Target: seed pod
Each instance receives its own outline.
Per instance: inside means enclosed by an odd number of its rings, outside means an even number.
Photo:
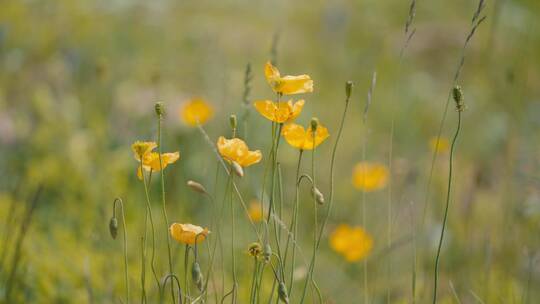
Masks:
[[[113,239],[116,239],[117,234],[118,230],[118,221],[115,216],[110,219],[109,226],[110,234]]]
[[[347,101],[348,101],[351,95],[353,86],[353,82],[351,81],[347,81],[346,84],[346,93]]]
[[[312,195],[316,200],[316,201],[319,205],[323,205],[325,201],[324,196],[317,187],[312,187]]]
[[[197,192],[202,194],[206,194],[207,193],[205,188],[203,185],[192,180],[190,180],[187,182],[187,186],[191,188],[193,190]]]
[[[242,167],[236,162],[233,161],[232,164],[232,170],[237,176],[242,177],[244,176],[244,172]]]
[[[266,243],[264,247],[263,258],[264,258],[264,262],[267,263],[269,262],[272,254],[272,250],[270,244],[268,243]]]
[[[314,133],[316,131],[319,124],[319,122],[318,118],[314,117],[311,120],[311,128]]]
[[[193,282],[197,287],[199,291],[202,291],[203,287],[203,278],[202,271],[201,271],[199,263],[196,261],[194,263],[193,261],[191,272]]]
[[[233,130],[236,130],[237,126],[237,118],[235,114],[231,114],[229,118],[229,121],[230,125]]]
[[[162,102],[156,102],[155,107],[155,111],[158,116],[159,117],[163,116],[165,111],[164,108],[164,106]]]
[[[287,290],[286,286],[284,282],[280,282],[279,284],[278,291],[279,299],[283,302],[287,304],[289,303],[289,299]]]

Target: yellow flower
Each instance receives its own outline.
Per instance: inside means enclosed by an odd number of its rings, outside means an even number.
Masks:
[[[354,262],[365,258],[371,251],[373,247],[373,238],[361,227],[351,227],[345,224],[341,224],[333,231],[330,237],[330,245],[333,250],[343,255],[348,262]]]
[[[431,138],[429,142],[429,146],[432,152],[441,153],[445,153],[449,151],[450,145],[449,141],[448,139],[444,137],[440,137],[437,145],[437,137],[435,136]]]
[[[329,137],[329,133],[327,129],[320,124],[318,124],[314,137],[311,125],[306,131],[303,126],[296,124],[292,123],[284,126],[282,130],[282,134],[289,145],[301,150],[310,150],[319,145],[327,138]]]
[[[385,165],[378,163],[360,162],[354,167],[353,172],[352,181],[354,186],[358,189],[363,191],[368,192],[379,190],[385,187],[387,183],[388,179],[389,173]]]
[[[159,171],[166,168],[170,164],[176,162],[179,158],[179,152],[169,153],[161,153],[161,167],[159,159],[160,161],[159,153],[150,151],[155,148],[156,144],[152,142],[146,143],[136,142],[133,146],[133,151],[134,149],[136,159],[140,162],[142,162],[142,169],[140,165],[138,166],[137,171],[137,175],[140,180],[144,179],[142,170],[143,169],[146,171]],[[142,148],[147,144],[148,148]],[[144,153],[140,153],[141,151],[145,151]]]
[[[260,222],[263,218],[263,213],[261,203],[256,200],[252,200],[250,203],[248,210],[248,212],[250,219],[254,222]]]
[[[208,234],[210,233],[207,228],[203,228],[199,226],[188,224],[173,223],[169,228],[170,232],[172,238],[181,243],[191,245],[195,244],[195,242],[199,243],[205,240]]]
[[[265,74],[267,81],[274,91],[283,95],[289,95],[296,94],[313,92],[313,82],[309,75],[287,76],[281,76],[279,70],[275,67],[268,61],[265,66]]]
[[[261,100],[259,101],[255,101],[254,105],[257,110],[261,115],[270,120],[274,122],[280,123],[289,122],[293,120],[298,117],[305,103],[305,100],[300,100],[293,104],[292,99],[287,102],[281,102],[275,103],[269,100]]]
[[[217,144],[218,150],[222,157],[228,161],[233,161],[243,167],[247,167],[254,164],[258,163],[262,159],[262,155],[260,150],[253,151],[249,151],[247,144],[242,140],[238,138],[226,139],[222,136],[218,138]]]
[[[153,142],[136,141],[136,142],[132,144],[132,149],[134,153],[135,159],[139,161],[147,154],[157,147],[157,143]]]
[[[199,124],[203,125],[205,123],[213,116],[213,109],[211,105],[201,98],[194,98],[188,102],[182,107],[180,111],[180,115],[185,124],[195,127]]]

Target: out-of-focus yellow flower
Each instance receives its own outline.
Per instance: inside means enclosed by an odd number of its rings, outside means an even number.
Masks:
[[[323,126],[319,123],[315,132],[315,136],[313,136],[312,127],[308,127],[307,132],[304,127],[297,124],[292,123],[284,126],[282,130],[282,134],[288,143],[290,145],[298,149],[303,150],[310,150],[319,145],[327,138],[329,137],[328,129]]]
[[[218,150],[222,157],[228,161],[233,161],[243,167],[247,167],[254,164],[258,163],[262,159],[262,155],[260,150],[253,151],[249,151],[247,144],[242,140],[238,138],[227,139],[222,136],[218,138],[217,144]]]
[[[305,103],[305,100],[299,100],[293,104],[292,99],[287,102],[280,102],[276,103],[269,100],[262,100],[258,101],[255,101],[254,105],[257,110],[261,115],[270,120],[274,122],[280,123],[289,122],[293,120],[298,117]]]
[[[445,153],[449,151],[450,145],[449,140],[445,137],[440,137],[437,145],[437,136],[435,136],[431,138],[429,142],[429,146],[432,152],[441,153]]]
[[[263,214],[262,207],[260,202],[256,200],[252,200],[250,203],[248,210],[248,212],[250,219],[254,222],[260,222],[263,218]]]
[[[379,190],[385,187],[387,183],[389,174],[388,170],[385,165],[379,163],[361,162],[355,165],[353,170],[352,181],[354,186],[358,189],[362,191],[369,192]]]
[[[308,93],[313,91],[313,82],[309,75],[287,76],[281,76],[279,70],[275,67],[268,61],[265,66],[265,74],[267,81],[274,91],[283,95],[288,95],[304,93]]]
[[[186,103],[180,110],[180,116],[185,124],[195,127],[199,124],[204,125],[213,115],[214,110],[211,105],[201,98],[194,98]]]
[[[153,142],[136,141],[136,142],[132,144],[132,149],[134,153],[135,159],[139,161],[147,154],[157,147],[157,143]]]
[[[333,231],[330,237],[330,245],[333,250],[343,255],[348,262],[353,262],[358,261],[366,257],[371,251],[373,247],[373,238],[361,227],[351,227],[345,224],[341,224]]]
[[[192,224],[187,224],[173,223],[169,228],[172,238],[181,243],[191,245],[195,244],[195,242],[199,243],[205,240],[207,236],[210,232],[207,228],[203,228]]]

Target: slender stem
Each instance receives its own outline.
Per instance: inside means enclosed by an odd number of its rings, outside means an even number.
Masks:
[[[437,300],[437,292],[438,282],[439,266],[440,256],[447,220],[449,208],[452,181],[453,165],[453,155],[455,146],[461,127],[461,111],[458,111],[458,122],[455,134],[452,143],[450,152],[449,163],[449,171],[447,191],[446,198],[446,203],[442,227],[435,261],[434,282],[433,300],[432,303],[435,304]]]
[[[141,160],[140,167],[141,173],[143,177],[143,182],[146,200],[146,204],[147,210],[146,209],[145,227],[145,231],[143,239],[144,247],[143,262],[145,266],[146,263],[146,241],[147,221],[148,217],[150,220],[151,229],[152,235],[152,242],[151,265],[151,269],[158,287],[158,291],[161,287],[157,273],[155,269],[155,231],[152,212],[148,187]],[[145,274],[144,276],[145,267],[143,267],[143,271],[142,282],[144,289]]]
[[[126,289],[126,303],[129,304],[130,300],[130,293],[128,269],[127,248],[127,233],[125,217],[125,213],[123,201],[119,198],[116,198],[113,203],[113,217],[115,217],[116,213],[116,209],[117,203],[120,204],[121,210],[122,219],[123,233],[123,239],[124,267],[125,281]]]
[[[162,158],[162,138],[161,133],[162,133],[161,129],[162,125],[162,115],[158,115],[158,149],[160,169],[161,185],[162,210],[165,223],[165,228],[167,244],[168,254],[169,273],[174,275],[173,269],[171,247],[170,241],[169,226],[169,222],[166,209],[165,186],[163,165]],[[171,281],[171,293],[172,301],[175,302],[175,297],[174,286]]]
[[[369,303],[368,276],[368,271],[367,256],[363,261],[363,277],[364,299],[364,303],[367,304]],[[364,139],[362,147],[362,160],[364,164],[366,160],[366,150],[368,138],[367,118],[364,122]],[[362,226],[367,229],[366,202],[366,191],[362,191]],[[363,172],[363,179],[366,179],[366,169]]]
[[[190,299],[190,292],[188,275],[189,257],[189,253],[190,247],[187,243],[185,247],[184,262],[184,282],[185,298],[185,302],[188,303],[190,302],[189,297]]]
[[[230,200],[231,230],[232,234],[231,237],[231,246],[232,262],[232,266],[233,286],[232,295],[233,303],[236,303],[237,299],[237,290],[238,282],[236,270],[236,266],[235,243],[235,222],[234,205],[232,189],[231,188],[230,195]],[[231,182],[229,187],[230,189],[233,179],[233,174],[230,174],[231,178],[230,177]],[[231,169],[232,172],[232,166]]]

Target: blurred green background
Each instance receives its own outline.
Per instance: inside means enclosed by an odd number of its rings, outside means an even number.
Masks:
[[[187,179],[197,180],[218,195],[223,192],[223,171],[215,186],[216,158],[198,131],[182,124],[176,112],[192,96],[202,96],[215,107],[215,117],[205,126],[213,140],[222,135],[229,136],[228,115],[243,113],[244,69],[251,62],[253,77],[250,100],[274,97],[262,74],[264,63],[274,56],[284,74],[309,74],[315,81],[315,92],[304,96],[307,102],[299,121],[305,126],[313,115],[329,128],[331,137],[318,151],[317,176],[322,192],[328,193],[330,154],[344,103],[344,81],[353,80],[355,87],[336,164],[336,203],[327,231],[342,223],[361,224],[360,194],[351,184],[351,167],[362,158],[363,127],[362,114],[373,71],[378,75],[368,119],[367,160],[388,163],[392,111],[395,106],[395,132],[393,146],[393,249],[386,250],[386,219],[387,189],[367,194],[369,219],[365,226],[376,244],[368,260],[371,303],[385,303],[387,288],[391,291],[391,303],[411,303],[413,248],[418,251],[417,302],[428,302],[432,287],[433,259],[441,226],[447,178],[448,155],[442,153],[436,162],[425,224],[419,230],[412,227],[421,221],[432,154],[428,142],[436,134],[477,1],[419,1],[412,27],[417,30],[400,62],[399,54],[405,38],[404,27],[411,1],[381,0],[347,1],[71,1],[0,0],[0,298],[7,303],[119,303],[124,289],[121,240],[112,240],[107,229],[114,197],[122,197],[126,205],[132,297],[139,297],[140,243],[144,214],[144,192],[135,175],[136,165],[129,145],[136,140],[155,140],[157,124],[153,108],[155,101],[163,101],[167,111],[164,129],[164,151],[180,151],[181,160],[165,170],[169,220],[208,226],[211,204],[185,187]],[[457,303],[451,284],[462,303],[536,303],[540,297],[540,132],[540,3],[535,0],[489,0],[483,14],[488,15],[470,43],[459,83],[463,89],[467,108],[455,158],[455,185],[441,267],[439,303]],[[362,262],[350,264],[330,249],[325,236],[319,256],[315,275],[328,303],[363,303]],[[265,158],[270,145],[270,124],[251,109],[247,140],[250,147],[262,150]],[[243,288],[249,285],[251,260],[243,256],[253,237],[243,216],[237,245]],[[280,153],[285,185],[286,209],[292,201],[296,151],[283,144]],[[159,182],[152,182],[151,194],[157,220],[159,273],[166,273],[164,226],[160,214]],[[299,238],[305,257],[311,250],[312,211],[307,187],[303,192],[304,208]],[[247,201],[258,197],[264,163],[247,170],[247,176],[239,183]],[[457,118],[451,104],[443,135],[451,138]],[[174,245],[178,272],[182,273],[180,245]],[[17,266],[11,280],[10,301],[6,300],[6,287],[16,260]],[[23,230],[28,229],[19,251],[16,245]],[[393,266],[390,277],[386,271],[388,262]],[[42,191],[34,205],[34,197],[41,186]]]

